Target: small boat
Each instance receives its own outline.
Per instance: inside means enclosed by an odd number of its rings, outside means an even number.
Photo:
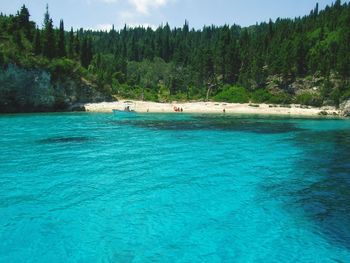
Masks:
[[[113,112],[116,118],[120,120],[123,120],[134,119],[138,117],[138,114],[134,111],[130,111],[120,110],[114,109]]]
[[[113,108],[113,113],[119,118],[133,118],[137,115],[134,109],[135,107],[133,103],[128,101],[124,103],[124,110],[114,109]]]

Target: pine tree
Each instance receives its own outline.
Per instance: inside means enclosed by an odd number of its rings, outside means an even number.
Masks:
[[[231,39],[230,31],[228,26],[226,25],[221,29],[220,36],[220,37],[217,49],[218,49],[218,59],[217,57],[220,75],[221,75],[224,82],[227,82],[229,73],[228,70],[228,64],[229,60],[228,56],[230,55]]]
[[[68,39],[68,56],[69,58],[73,58],[74,56],[74,35],[73,28],[71,28]]]
[[[319,3],[316,3],[316,5],[314,11],[314,15],[317,16],[318,16],[319,12]]]
[[[202,71],[203,79],[206,83],[207,82],[214,78],[214,63],[212,53],[213,52],[209,49],[207,48],[203,50],[202,57]]]
[[[81,47],[80,60],[83,67],[87,68],[90,64],[92,60],[92,48],[91,39],[89,39],[85,37],[83,40]]]
[[[167,62],[169,61],[170,57],[170,27],[168,23],[167,22],[164,28],[163,27],[162,45],[162,58]]]
[[[53,26],[53,22],[49,14],[48,6],[47,4],[44,20],[44,24],[45,28],[44,29],[43,48],[43,55],[50,59],[54,58],[56,54],[55,40]]]
[[[34,43],[33,42],[34,54],[36,55],[40,55],[42,51],[41,40],[41,36],[39,28],[37,28],[35,32]]]
[[[66,57],[65,40],[64,24],[63,20],[60,20],[59,34],[58,41],[58,57]]]
[[[296,62],[297,74],[300,76],[304,76],[306,73],[306,62],[307,50],[305,46],[306,39],[303,37],[297,39],[296,50]]]
[[[337,68],[339,72],[343,77],[350,76],[350,7],[346,14],[339,41],[339,47]]]
[[[28,39],[32,40],[31,28],[30,19],[29,21],[30,17],[29,10],[27,9],[25,5],[23,5],[17,15],[18,27],[24,31],[25,35]]]
[[[46,11],[44,15],[44,25],[43,25],[45,29],[47,27],[50,21],[49,7],[47,3],[46,7]]]
[[[80,55],[80,61],[82,66],[86,68],[88,66],[87,61],[87,40],[85,37],[82,42],[80,52],[81,50]]]
[[[74,39],[74,52],[78,59],[80,57],[81,51],[81,46],[78,32],[77,30],[76,35]]]
[[[102,86],[117,80],[128,85],[149,86],[156,90],[158,86],[170,88],[172,94],[187,91],[187,86],[193,87],[197,94],[205,94],[206,89],[227,84],[241,85],[248,89],[259,87],[266,87],[266,77],[281,78],[276,85],[281,91],[297,78],[303,78],[309,75],[319,74],[324,79],[331,73],[341,80],[341,84],[334,86],[348,88],[350,76],[350,4],[337,0],[333,5],[320,12],[318,4],[313,8],[311,15],[294,19],[278,19],[274,22],[271,20],[251,27],[243,28],[236,26],[206,26],[201,30],[190,30],[187,20],[182,27],[172,28],[167,24],[155,30],[141,27],[131,28],[126,27],[119,31],[112,28],[110,32],[83,30],[65,32],[63,21],[60,21],[59,30],[55,30],[47,7],[42,30],[36,29],[35,24],[29,20],[30,16],[27,8],[23,6],[15,17],[0,14],[0,40],[8,43],[1,52],[6,60],[11,60],[6,51],[12,44],[15,56],[21,57],[30,51],[36,55],[43,55],[49,58],[62,57],[66,56],[72,60],[80,61],[82,66],[87,68],[91,63],[94,51],[93,67],[88,68],[93,77],[94,73]],[[335,97],[346,96],[343,88],[333,93],[333,89],[325,93],[326,100],[338,101]],[[331,83],[336,78],[330,78]]]
[[[17,30],[13,32],[13,40],[16,45],[19,49],[22,49],[23,48],[23,44],[22,39],[21,31],[20,31]]]
[[[86,57],[86,61],[87,65],[90,65],[93,57],[92,45],[92,41],[91,38],[88,38],[87,44]]]

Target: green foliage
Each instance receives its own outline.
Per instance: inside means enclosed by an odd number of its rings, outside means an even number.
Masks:
[[[143,99],[147,101],[158,101],[158,94],[154,92],[156,91],[149,89],[144,89],[143,92]]]
[[[126,84],[123,84],[118,87],[118,91],[116,95],[120,98],[125,98],[139,100],[142,98],[142,88],[135,86],[137,87],[130,87],[130,86]]]
[[[40,55],[42,51],[41,36],[40,30],[38,29],[36,29],[34,40],[33,46],[33,50],[35,55]]]
[[[269,102],[269,103],[278,104],[290,104],[292,101],[292,99],[290,95],[286,93],[282,92],[281,92],[277,94],[274,94],[270,97]]]
[[[333,102],[335,107],[338,108],[340,104],[340,100],[341,96],[340,90],[337,88],[335,89],[334,89],[330,95],[330,97]]]
[[[87,68],[90,64],[92,60],[93,57],[92,48],[91,40],[87,38],[84,38],[81,47],[80,60],[83,67]]]
[[[338,1],[332,6],[320,11],[317,5],[308,16],[294,19],[277,19],[276,22],[262,23],[246,28],[235,25],[231,26],[206,26],[199,30],[190,29],[188,22],[181,28],[172,28],[166,23],[155,30],[141,27],[132,28],[126,27],[118,31],[113,29],[107,32],[84,30],[65,32],[63,19],[59,24],[59,28],[55,28],[49,13],[48,6],[44,16],[43,29],[39,29],[30,19],[29,11],[24,5],[15,16],[0,15],[0,61],[4,66],[8,63],[14,63],[27,68],[48,68],[56,78],[65,75],[83,78],[97,85],[99,90],[128,98],[162,101],[179,100],[202,100],[206,98],[207,90],[209,95],[214,94],[214,100],[233,102],[275,103],[282,104],[297,102],[309,105],[319,105],[323,102],[328,102],[338,105],[342,99],[348,98],[349,90],[338,87],[348,85],[350,78],[350,3]],[[287,89],[292,82],[306,76],[319,76],[322,80],[317,84],[321,87],[321,95],[310,93],[304,93],[296,97]],[[269,76],[282,76],[272,95],[267,89]],[[340,76],[340,84],[334,85],[330,79],[331,75]]]
[[[4,65],[6,60],[5,57],[4,53],[3,52],[2,53],[0,49],[0,67]]]
[[[341,97],[341,100],[346,100],[350,99],[350,87],[349,87],[345,89]]]
[[[226,86],[223,91],[219,92],[214,98],[215,101],[223,101],[233,103],[248,103],[249,101],[249,94],[245,88],[237,86]]]
[[[323,101],[322,97],[318,94],[313,93],[309,92],[305,92],[300,94],[296,97],[296,103],[304,105],[314,106],[318,107],[322,106],[323,102]]]
[[[170,93],[168,87],[167,89],[165,85],[159,85],[158,97],[158,101],[161,102],[166,102],[170,101]]]
[[[77,63],[69,59],[61,58],[63,59],[56,59],[52,60],[49,67],[50,71],[52,74],[53,78],[58,78],[61,76],[68,76],[73,77],[74,75],[74,73],[79,66]]]
[[[50,59],[52,59],[55,57],[56,53],[55,37],[54,34],[53,23],[52,19],[49,19],[49,20],[45,26],[44,32],[43,45],[43,55]]]
[[[66,56],[65,44],[65,40],[64,23],[62,19],[60,22],[59,32],[58,43],[58,57],[62,57]]]
[[[252,102],[256,103],[260,103],[271,102],[273,96],[266,90],[264,89],[260,89],[253,91],[250,96]]]
[[[170,98],[172,98],[169,100],[174,101],[184,102],[188,100],[187,94],[185,93],[176,93],[176,94],[171,96]]]

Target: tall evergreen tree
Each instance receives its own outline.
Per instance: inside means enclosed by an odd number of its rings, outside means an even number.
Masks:
[[[21,31],[16,30],[15,32],[14,30],[13,36],[13,40],[17,47],[21,50],[23,48],[23,44],[22,39]]]
[[[92,45],[92,41],[91,38],[88,38],[87,43],[86,57],[86,61],[87,65],[90,65],[93,57]]]
[[[317,16],[318,16],[319,12],[319,3],[316,3],[316,5],[314,11],[314,15]]]
[[[60,20],[59,34],[58,39],[58,56],[60,57],[64,57],[66,56],[65,39],[64,23],[63,20]]]
[[[81,48],[80,59],[82,66],[86,68],[90,65],[92,58],[92,47],[91,40],[86,37],[85,37],[82,42]]]
[[[74,35],[73,28],[71,28],[68,39],[68,57],[70,58],[74,58],[74,52],[75,54],[74,47]]]
[[[50,18],[48,6],[47,4],[46,11],[44,18],[44,27],[43,48],[43,55],[50,59],[54,58],[56,54],[55,38],[54,34],[53,23],[52,19]]]
[[[18,27],[22,29],[25,34],[26,37],[30,40],[32,40],[32,36],[30,19],[30,15],[29,11],[24,4],[17,15],[18,25]]]
[[[46,11],[44,15],[44,27],[45,29],[48,25],[51,19],[50,16],[49,11],[49,7],[47,3],[46,6]]]
[[[74,52],[78,59],[80,57],[81,51],[81,45],[78,31],[77,30],[76,35],[74,38]]]
[[[339,46],[338,59],[337,68],[339,72],[343,77],[350,76],[350,4],[349,7],[345,15],[345,19],[344,19],[339,41]]]
[[[37,28],[35,32],[34,43],[33,42],[34,54],[36,55],[40,55],[42,52],[41,38],[41,34],[39,28]]]
[[[80,55],[80,61],[82,66],[86,68],[88,66],[87,59],[87,38],[84,38],[81,45],[80,52],[81,50]]]
[[[340,85],[330,85],[322,96],[335,102],[346,95],[343,89],[338,87],[348,87],[350,82],[350,3],[338,1],[320,12],[317,3],[310,15],[294,19],[279,19],[245,28],[237,26],[206,26],[200,30],[190,29],[187,20],[183,27],[172,28],[167,24],[155,30],[141,27],[131,28],[126,27],[119,31],[113,28],[110,32],[85,30],[65,32],[63,21],[60,21],[59,31],[53,28],[53,23],[47,8],[42,29],[36,28],[35,23],[29,20],[30,16],[27,8],[23,6],[15,16],[0,15],[0,40],[6,42],[1,53],[5,61],[14,56],[21,63],[20,55],[43,55],[49,59],[66,56],[71,60],[80,62],[102,86],[114,85],[114,89],[119,89],[120,83],[125,83],[125,87],[138,86],[148,88],[156,93],[159,86],[174,95],[190,91],[203,95],[210,87],[232,84],[241,85],[252,93],[258,88],[266,88],[271,79],[278,79],[275,86],[283,93],[294,89],[292,84],[297,78],[318,75],[321,83],[327,77],[331,83],[338,77]],[[218,88],[212,91],[217,92],[222,89]]]

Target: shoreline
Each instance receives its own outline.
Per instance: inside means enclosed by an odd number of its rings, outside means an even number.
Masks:
[[[229,114],[241,114],[264,115],[273,115],[303,117],[341,117],[341,111],[330,106],[320,108],[303,106],[296,104],[284,105],[260,104],[251,104],[247,103],[243,104],[236,103],[216,102],[181,102],[163,103],[144,101],[123,100],[115,102],[107,102],[82,104],[86,112],[92,112],[111,113],[115,110],[124,110],[125,106],[125,102],[129,102],[131,109],[139,113],[177,113],[210,114],[220,114],[224,113]],[[184,112],[176,112],[173,107],[182,108]]]

